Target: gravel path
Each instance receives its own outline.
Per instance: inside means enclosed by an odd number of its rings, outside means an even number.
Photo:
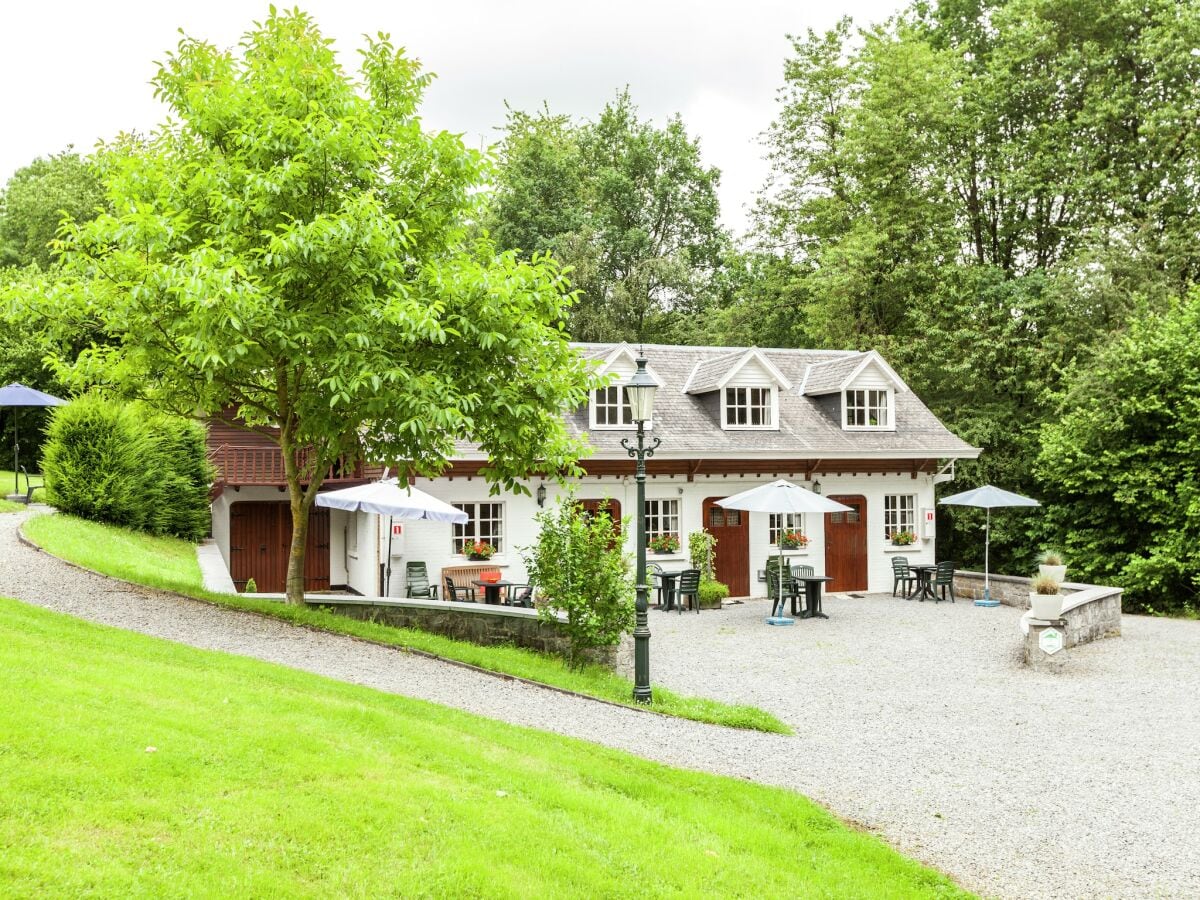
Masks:
[[[1016,610],[909,603],[882,597],[826,600],[830,620],[773,629],[762,624],[766,603],[756,601],[701,615],[651,614],[654,679],[675,689],[764,706],[797,727],[794,738],[743,732],[615,708],[363,643],[124,584],[77,570],[17,542],[20,514],[0,515],[0,594],[87,619],[205,648],[245,655],[623,749],[665,763],[793,788],[879,833],[898,849],[948,872],[968,888],[1000,897],[1200,897],[1200,781],[1195,768],[1200,729],[1200,623],[1126,617],[1124,637],[1072,650],[1071,671],[1059,678],[1027,672],[1017,662]]]

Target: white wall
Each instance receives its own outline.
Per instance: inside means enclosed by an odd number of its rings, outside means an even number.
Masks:
[[[926,538],[911,547],[891,548],[884,536],[884,494],[915,494],[920,535],[920,510],[934,507],[934,485],[929,475],[819,475],[823,495],[856,494],[867,498],[868,591],[890,593],[892,586],[891,556],[901,553],[912,563],[935,562],[935,541]],[[367,597],[379,594],[379,567],[386,555],[388,518],[363,513],[351,514],[334,511],[331,520],[331,584],[344,584]],[[532,544],[536,535],[534,517],[538,510],[534,497],[505,494],[492,497],[483,478],[418,479],[416,486],[448,502],[468,501],[504,503],[504,549],[490,561],[509,581],[524,582],[528,576],[518,548]],[[677,555],[651,557],[656,562],[682,567],[687,561],[687,534],[702,528],[702,502],[708,497],[726,496],[775,479],[773,475],[738,477],[698,477],[692,483],[682,476],[647,477],[646,498],[680,499],[682,549]],[[393,541],[391,595],[403,597],[405,561],[425,561],[431,579],[440,584],[440,570],[446,566],[467,564],[467,560],[452,553],[452,526],[447,523],[395,520],[403,526],[403,536]],[[620,502],[623,516],[634,515],[636,487],[633,477],[584,478],[575,485],[578,499],[612,498]],[[213,503],[213,533],[228,566],[228,508],[232,502],[283,499],[274,487],[228,490]],[[768,514],[750,514],[750,574],[752,595],[764,592],[755,574],[777,550],[768,543]],[[811,564],[820,575],[825,569],[823,516],[808,515],[804,526],[813,543],[806,549],[787,552],[795,564]],[[553,482],[547,480],[547,508],[564,492]],[[345,537],[350,527],[358,532],[358,552],[352,554]],[[633,554],[636,528],[624,529],[627,552]],[[533,493],[539,481],[527,482]]]
[[[934,489],[931,477],[903,475],[851,475],[819,477],[823,495],[860,494],[867,500],[868,590],[891,592],[892,585],[891,556],[899,551],[913,563],[935,561],[934,540],[923,540],[910,547],[892,549],[884,536],[884,494],[917,494],[917,511],[933,505]],[[534,497],[508,494],[490,498],[487,483],[479,478],[418,479],[416,486],[448,502],[469,501],[502,501],[505,505],[504,550],[491,561],[510,580],[522,582],[528,577],[518,548],[532,543],[535,538],[534,516],[538,510]],[[709,497],[727,496],[776,479],[772,476],[698,478],[690,483],[682,476],[647,477],[646,499],[679,499],[683,547],[677,555],[653,555],[653,561],[671,565],[687,563],[687,533],[701,529],[703,501]],[[427,565],[431,578],[437,578],[441,567],[467,563],[464,557],[452,555],[452,525],[413,520],[405,524],[405,558],[394,563],[396,570],[403,570],[403,560],[423,560]],[[598,499],[607,496],[619,501],[624,517],[635,513],[636,484],[631,476],[624,478],[586,478],[577,483],[576,496],[580,499]],[[763,590],[756,580],[756,573],[776,551],[768,542],[768,514],[750,514],[750,538],[751,590],[755,595]],[[823,516],[809,515],[804,526],[813,541],[807,549],[787,552],[797,563],[813,565],[819,574],[825,569]],[[547,480],[547,508],[564,492]],[[634,552],[635,527],[624,530],[627,552]],[[393,572],[393,593],[400,594],[400,577]],[[537,480],[528,484],[535,491]]]

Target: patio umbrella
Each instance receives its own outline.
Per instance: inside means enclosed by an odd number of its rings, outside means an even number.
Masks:
[[[778,480],[717,501],[716,505],[726,508],[746,511],[782,514],[795,513],[826,513],[850,511],[850,507],[829,499],[785,480]],[[781,545],[779,551],[778,574],[779,583],[777,597],[782,598],[783,553]],[[773,624],[790,624],[792,620],[786,619],[781,615],[777,621],[767,620]]]
[[[18,383],[12,383],[0,389],[0,407],[10,407],[14,408],[13,417],[14,478],[15,482],[14,493],[19,495],[19,446],[17,422],[18,410],[22,407],[45,407],[65,405],[68,401]]]
[[[993,601],[990,596],[990,513],[992,508],[1007,507],[1037,507],[1041,505],[1037,500],[1000,489],[990,485],[969,490],[943,498],[938,502],[943,505],[961,505],[987,509],[985,529],[985,590],[984,599],[975,601],[975,605],[980,606],[994,607],[999,605],[999,601]]]
[[[469,520],[469,515],[455,507],[429,494],[409,485],[401,487],[395,477],[367,484],[318,494],[315,503],[319,506],[355,512],[362,511],[389,516],[388,543],[385,595],[390,595],[392,524],[395,517],[406,519],[422,519],[463,524]]]

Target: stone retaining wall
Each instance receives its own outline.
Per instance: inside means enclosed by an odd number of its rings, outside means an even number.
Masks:
[[[1064,646],[1068,648],[1106,637],[1121,635],[1121,605],[1122,589],[1081,583],[1063,583],[1059,588],[1065,599],[1061,619],[1064,636]],[[992,574],[989,580],[992,599],[1020,609],[1028,609],[1032,578]],[[955,593],[960,597],[975,599],[983,597],[984,573],[969,571],[956,571],[954,578]],[[1021,623],[1022,632],[1028,634],[1031,614],[1027,612]]]
[[[556,655],[567,655],[569,642],[560,624],[539,621],[536,609],[474,603],[394,598],[368,598],[338,595],[310,595],[305,599],[309,605],[328,609],[338,614],[397,627],[412,628],[482,645],[512,645]],[[615,650],[591,652],[590,657],[599,663],[612,667],[615,663]]]

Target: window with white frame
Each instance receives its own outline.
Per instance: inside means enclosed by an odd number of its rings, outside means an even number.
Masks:
[[[891,426],[889,392],[885,389],[859,389],[845,391],[845,427],[866,428],[872,427],[887,428]]]
[[[769,515],[769,543],[773,546],[779,546],[781,533],[796,532],[807,535],[804,523],[804,513],[774,514]]]
[[[725,426],[730,427],[771,427],[773,423],[773,389],[769,387],[726,387],[725,392]]]
[[[646,535],[647,541],[660,535],[668,535],[680,536],[679,523],[679,499],[648,499],[645,501]]]
[[[909,494],[903,495],[884,495],[884,513],[885,535],[889,538],[897,532],[907,532],[916,533],[916,496]]]
[[[594,422],[597,427],[628,427],[634,425],[631,408],[623,385],[610,385],[593,391],[592,405]]]
[[[453,553],[464,554],[464,545],[481,542],[489,543],[497,552],[503,552],[503,502],[460,502],[452,505],[470,516],[466,523],[453,525]]]

